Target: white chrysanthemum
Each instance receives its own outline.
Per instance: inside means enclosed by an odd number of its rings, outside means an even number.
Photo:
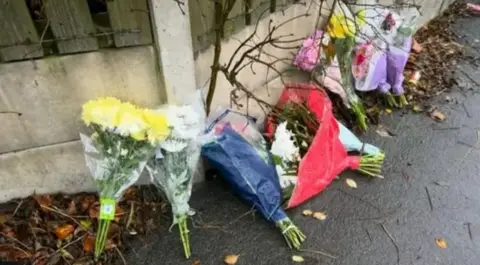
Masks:
[[[181,139],[178,139],[170,138],[160,144],[161,148],[169,152],[179,152],[186,148],[189,142]]]
[[[184,106],[169,106],[164,109],[158,110],[166,115],[170,125],[172,129],[171,135],[176,138],[187,139],[193,139],[198,136],[201,132],[202,127],[200,124],[202,120],[201,114],[197,112],[193,106],[188,105]]]
[[[293,136],[292,132],[287,129],[287,122],[282,122],[284,123],[279,124],[275,132],[274,141],[270,150],[272,154],[276,156],[281,157],[283,161],[296,161],[299,157],[299,148],[295,144],[293,140]]]

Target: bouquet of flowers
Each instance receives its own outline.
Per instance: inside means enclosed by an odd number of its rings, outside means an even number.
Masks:
[[[356,27],[364,23],[363,12],[359,12],[358,16],[354,16],[346,4],[341,1],[337,1],[332,15],[327,26],[327,31],[335,47],[335,52],[338,59],[342,79],[341,82],[343,87],[346,92],[349,103],[352,110],[355,114],[360,128],[364,130],[367,128],[367,118],[363,104],[361,100],[355,92],[354,86],[352,78],[352,73],[351,69],[352,65],[352,55],[354,50],[356,39]]]
[[[384,41],[380,41],[376,39],[373,39],[365,43],[357,45],[354,59],[352,67],[352,70],[355,81],[355,88],[359,91],[367,91],[378,90],[386,96],[387,102],[390,106],[397,106],[397,104],[390,92],[391,87],[389,83],[387,83],[387,63],[386,44]]]
[[[214,140],[202,146],[202,155],[207,158],[210,164],[219,171],[240,197],[247,203],[254,206],[268,221],[274,222],[281,232],[290,248],[298,249],[306,237],[287,215],[281,206],[282,200],[281,189],[274,163],[267,149],[266,141],[257,129],[254,121],[250,117],[232,110],[227,110],[214,117],[206,133],[214,133]]]
[[[148,163],[147,168],[150,174],[153,183],[162,190],[168,199],[172,207],[173,218],[174,218],[172,226],[177,224],[178,226],[183,246],[185,257],[189,258],[191,254],[189,239],[189,232],[187,224],[190,208],[188,203],[191,195],[192,186],[194,174],[197,167],[200,156],[201,147],[199,143],[199,136],[203,134],[205,121],[205,114],[200,91],[197,94],[198,98],[195,103],[190,105],[178,106],[167,106],[157,111],[166,116],[170,122],[171,133],[165,141],[159,144],[154,158]]]
[[[357,139],[348,134],[348,129],[341,130],[338,122],[333,115],[331,102],[321,90],[312,84],[298,84],[285,87],[274,112],[268,118],[266,122],[266,134],[272,143],[270,151],[283,189],[286,202],[286,208],[291,208],[297,206],[320,192],[340,173],[348,168],[355,170],[374,177],[381,177],[381,168],[384,158],[384,153],[372,146],[368,147],[369,154],[364,152],[367,148]],[[347,151],[360,151],[361,155],[348,155]]]
[[[410,54],[411,46],[412,48],[413,37],[412,37],[415,32],[416,17],[412,17],[409,21],[403,21],[398,28],[391,44],[387,52],[387,79],[390,84],[395,95],[399,96],[399,105],[403,106],[408,104],[404,94],[403,84],[404,78],[404,71]]]
[[[327,33],[320,30],[317,30],[316,32],[304,40],[299,50],[294,58],[293,64],[302,70],[308,72],[313,72],[313,75],[317,82],[333,93],[339,95],[343,103],[346,107],[350,108],[347,95],[341,83],[341,75],[337,58],[334,53],[334,47],[330,43],[330,38]]]
[[[123,102],[117,99],[108,97],[90,101],[83,105],[82,119],[86,125],[93,129],[93,134],[89,137],[83,134],[79,134],[84,147],[86,164],[98,189],[100,200],[99,226],[96,237],[95,250],[96,260],[101,254],[105,246],[110,223],[115,218],[116,201],[121,198],[123,192],[137,181],[147,161],[154,151],[155,147],[167,137],[169,133],[167,118],[163,115],[148,109],[141,109],[129,103]]]

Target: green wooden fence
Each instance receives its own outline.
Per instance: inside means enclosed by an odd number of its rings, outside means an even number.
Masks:
[[[7,62],[39,58],[53,54],[67,54],[96,51],[102,48],[119,48],[131,46],[151,44],[152,40],[151,22],[149,17],[148,0],[0,0],[0,23],[2,27],[0,31],[0,62]],[[237,0],[225,27],[224,37],[227,37],[249,25],[255,24],[261,15],[265,16],[269,13],[278,11],[291,5],[296,0]],[[192,39],[195,52],[205,49],[213,43],[214,31],[214,2],[223,0],[189,0]],[[92,2],[104,8],[92,8]]]
[[[89,7],[90,1],[83,0],[0,0],[0,23],[3,27],[0,31],[0,61],[6,62],[37,58],[52,54],[67,54],[92,51],[108,47],[123,47],[148,44],[152,43],[151,26],[148,9],[147,0],[92,0],[104,5],[104,10],[93,12]]]

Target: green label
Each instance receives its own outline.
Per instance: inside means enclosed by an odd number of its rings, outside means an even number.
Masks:
[[[115,213],[116,203],[115,199],[107,198],[101,198],[100,201],[100,219],[109,220],[114,220],[115,216]]]

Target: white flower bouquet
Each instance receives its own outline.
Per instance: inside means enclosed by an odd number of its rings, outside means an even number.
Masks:
[[[200,157],[201,147],[199,141],[200,137],[203,133],[205,122],[205,116],[200,90],[197,94],[198,98],[195,104],[180,106],[167,106],[157,111],[163,114],[169,119],[171,128],[171,134],[166,140],[157,147],[156,155],[148,164],[147,169],[149,172],[153,183],[164,192],[172,207],[173,221],[172,226],[176,224],[178,225],[186,259],[191,256],[191,252],[189,240],[189,231],[187,225],[187,221],[190,210],[189,201],[191,193],[194,174]]]

